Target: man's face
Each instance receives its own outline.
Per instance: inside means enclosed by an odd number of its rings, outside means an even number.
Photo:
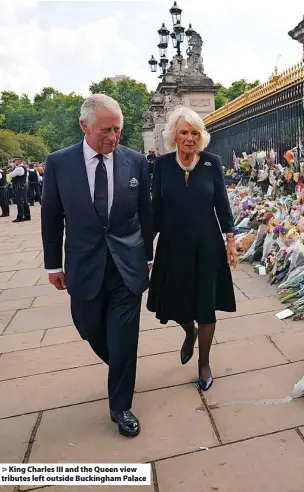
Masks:
[[[89,126],[83,121],[81,121],[81,126],[86,136],[87,143],[98,153],[109,154],[114,151],[119,142],[122,129],[121,118],[119,113],[115,110],[103,108],[98,110],[96,114],[96,118],[93,124]]]
[[[16,167],[17,167],[23,163],[22,159],[15,159],[13,163],[15,168]]]

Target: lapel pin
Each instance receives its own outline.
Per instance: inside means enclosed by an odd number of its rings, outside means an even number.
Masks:
[[[211,166],[213,165],[209,162],[205,162],[204,165],[207,166]]]

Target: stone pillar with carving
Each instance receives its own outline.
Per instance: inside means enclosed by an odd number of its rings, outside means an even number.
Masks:
[[[201,36],[194,31],[187,52],[188,57],[187,60],[178,56],[174,56],[166,73],[163,77],[161,82],[158,86],[152,99],[142,132],[145,144],[145,151],[155,148],[156,153],[162,154],[167,152],[163,140],[163,130],[170,115],[176,107],[183,105],[191,108],[203,118],[215,110],[214,97],[219,88],[213,82],[204,72],[204,67],[203,60],[201,55],[203,42]],[[154,134],[154,147],[151,146],[151,126],[153,126]]]

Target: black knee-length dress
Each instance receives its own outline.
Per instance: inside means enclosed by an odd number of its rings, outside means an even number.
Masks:
[[[152,192],[154,232],[159,234],[147,302],[147,309],[155,313],[160,322],[164,324],[171,320],[181,323],[187,323],[194,320],[201,324],[216,322],[215,310],[231,312],[236,311],[236,306],[231,273],[227,260],[226,250],[222,233],[233,232],[234,228],[232,215],[224,183],[221,160],[218,156],[205,151],[200,153],[200,160],[190,173],[186,184],[185,171],[176,163],[176,152],[167,154],[157,159],[153,177]]]

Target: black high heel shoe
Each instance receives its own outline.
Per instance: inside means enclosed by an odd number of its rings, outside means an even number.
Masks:
[[[197,384],[198,384],[199,389],[201,389],[203,391],[208,391],[211,387],[213,383],[213,378],[211,374],[206,380],[199,377]],[[198,369],[199,367],[199,360],[198,362]]]
[[[181,364],[184,365],[190,361],[193,355],[194,351],[194,346],[196,342],[198,334],[198,330],[194,325],[193,339],[193,343],[190,344],[187,338],[187,334],[186,337],[180,352],[180,356]]]

